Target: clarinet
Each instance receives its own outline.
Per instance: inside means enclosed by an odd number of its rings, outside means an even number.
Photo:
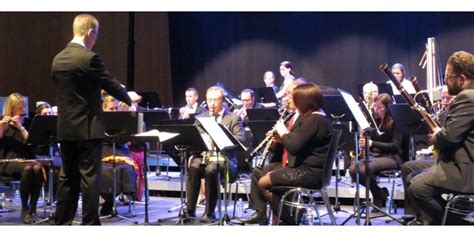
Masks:
[[[256,166],[257,168],[262,169],[266,161],[266,160],[269,150],[273,143],[273,136],[275,135],[276,131],[275,126],[266,134],[268,134],[264,141],[266,141],[266,144],[263,142],[259,145],[261,145],[265,144],[265,147],[263,151],[262,152],[262,158]],[[295,113],[291,113],[289,114],[285,117],[283,117],[286,111],[286,108],[285,108],[282,113],[279,120],[283,120],[285,122],[291,118],[294,114]]]

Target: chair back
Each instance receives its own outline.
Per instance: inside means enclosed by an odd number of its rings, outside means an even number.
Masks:
[[[323,174],[321,190],[327,187],[330,183],[332,175],[332,172],[333,164],[335,160],[338,148],[340,137],[341,139],[342,130],[340,129],[333,129],[332,136],[329,147],[328,151],[323,170]]]

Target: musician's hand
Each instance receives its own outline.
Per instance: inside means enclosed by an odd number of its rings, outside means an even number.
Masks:
[[[11,118],[9,124],[20,130],[24,129],[22,125],[23,121],[22,117],[17,115],[12,117]]]
[[[280,120],[276,123],[275,128],[275,129],[280,137],[281,137],[286,134],[289,133],[289,132],[283,121]]]
[[[138,95],[135,91],[128,91],[127,93],[129,96],[132,102],[132,103],[136,103],[137,104],[142,101],[142,96]]]
[[[434,133],[429,133],[428,135],[429,141],[432,145],[434,142],[434,141],[436,134],[442,130],[442,129],[438,127],[438,128],[435,129]]]
[[[4,116],[0,122],[2,128],[3,128],[7,127],[11,119],[11,117],[9,116]]]

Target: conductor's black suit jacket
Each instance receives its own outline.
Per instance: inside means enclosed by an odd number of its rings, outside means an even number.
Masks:
[[[80,141],[100,139],[104,138],[103,111],[102,112],[101,89],[103,89],[111,95],[119,100],[123,101],[130,105],[131,101],[125,89],[120,84],[107,70],[104,66],[100,57],[95,53],[85,49],[82,45],[70,42],[64,50],[57,54],[52,63],[52,77],[56,85],[57,91],[58,115],[58,139],[61,141]]]

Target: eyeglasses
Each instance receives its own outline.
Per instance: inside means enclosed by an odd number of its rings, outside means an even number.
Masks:
[[[445,76],[445,80],[449,80],[454,78],[458,78],[460,76],[456,74],[449,75],[451,74],[446,74]]]

